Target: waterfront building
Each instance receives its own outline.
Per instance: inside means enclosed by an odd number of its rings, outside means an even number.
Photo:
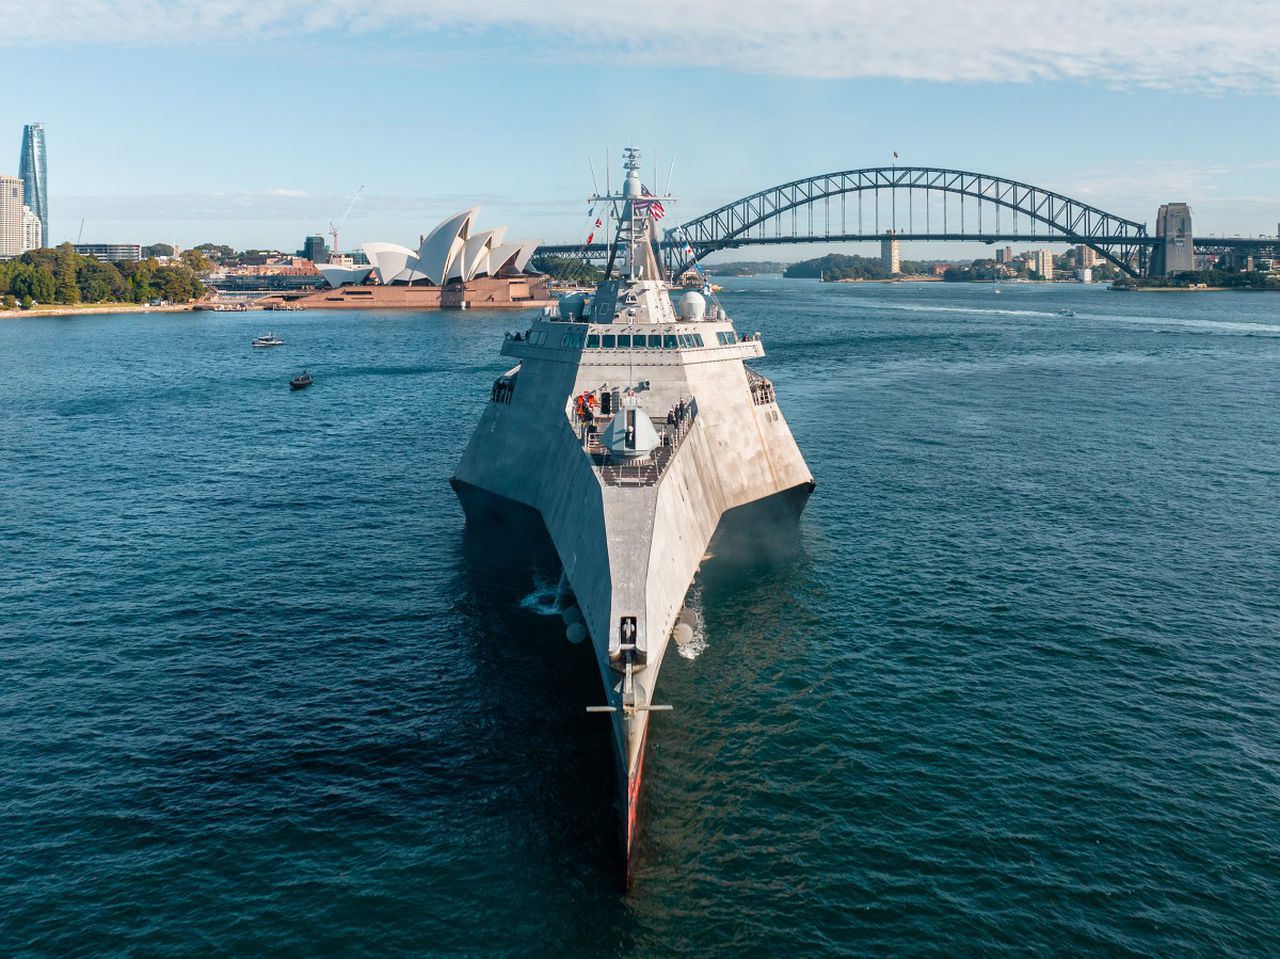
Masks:
[[[1156,275],[1165,275],[1192,270],[1194,266],[1194,248],[1190,207],[1185,203],[1168,203],[1160,206],[1157,217],[1156,236],[1161,242],[1155,247],[1151,271]]]
[[[137,262],[142,260],[142,246],[138,243],[83,243],[73,245],[74,252],[81,255],[88,256],[107,262],[119,262],[126,261]]]
[[[1053,255],[1050,250],[1042,249],[1031,254],[1030,267],[1042,279],[1051,281],[1054,277]]]
[[[1081,244],[1076,247],[1077,253],[1077,264],[1080,269],[1089,269],[1096,265],[1098,254],[1091,246]]]
[[[995,262],[999,264],[1007,264],[1013,261],[1012,246],[1005,246],[1004,248],[995,250]]]
[[[23,184],[23,202],[39,219],[41,226],[41,237],[36,247],[50,246],[45,135],[43,123],[33,123],[24,126],[19,168],[19,177]]]
[[[1076,275],[1078,280],[1083,283],[1091,283],[1093,279],[1091,268],[1085,267],[1077,270]]]
[[[888,230],[881,242],[881,266],[889,276],[901,274],[900,243],[893,230]]]
[[[316,264],[321,264],[329,262],[329,251],[323,235],[310,235],[304,241],[303,249],[298,252],[300,256]]]
[[[506,227],[477,231],[473,230],[477,207],[453,215],[419,238],[416,248],[388,242],[363,243],[361,256],[326,256],[326,262],[315,262],[327,285],[310,297],[291,300],[302,306],[320,308],[378,307],[393,308],[465,308],[473,306],[524,308],[552,303],[545,276],[524,272],[539,243],[532,240],[505,242]]]
[[[25,251],[23,226],[24,222],[23,215],[26,208],[22,202],[23,188],[23,181],[16,177],[0,174],[0,259],[8,259],[19,255]]]

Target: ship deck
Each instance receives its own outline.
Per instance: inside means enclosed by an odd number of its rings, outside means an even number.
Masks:
[[[579,438],[596,471],[606,485],[624,487],[651,487],[657,484],[684,439],[688,434],[696,417],[696,403],[689,403],[680,417],[649,417],[662,441],[648,456],[629,461],[614,456],[600,441],[599,436],[611,420],[609,415],[595,414],[589,422],[579,426]]]

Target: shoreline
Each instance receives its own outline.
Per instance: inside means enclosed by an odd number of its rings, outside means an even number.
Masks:
[[[1137,293],[1197,293],[1220,292],[1245,293],[1273,293],[1280,292],[1280,289],[1256,289],[1244,287],[1123,287],[1107,286],[1108,290],[1116,292]]]
[[[177,304],[166,306],[151,306],[124,304],[115,305],[72,305],[43,309],[38,308],[27,310],[20,309],[8,310],[0,310],[0,319],[17,319],[56,316],[72,316],[101,314],[160,313],[191,312],[195,304]]]

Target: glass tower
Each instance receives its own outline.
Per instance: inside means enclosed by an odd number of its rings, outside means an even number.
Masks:
[[[39,218],[41,226],[40,246],[49,246],[49,231],[45,135],[42,122],[25,125],[19,167],[19,176],[23,184],[23,203]]]

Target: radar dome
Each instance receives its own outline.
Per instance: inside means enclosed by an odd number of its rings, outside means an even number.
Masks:
[[[682,319],[693,322],[698,322],[703,320],[706,314],[706,301],[702,294],[692,291],[683,294],[679,302],[679,309]]]
[[[583,315],[586,303],[586,295],[582,293],[573,293],[561,297],[559,301],[559,308],[561,319],[566,322],[580,321]]]

